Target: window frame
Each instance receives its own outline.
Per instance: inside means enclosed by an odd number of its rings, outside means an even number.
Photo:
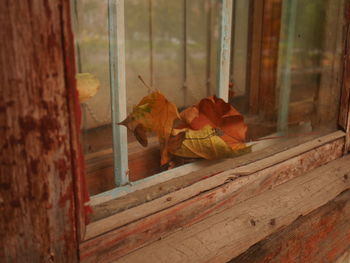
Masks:
[[[289,162],[292,158],[296,158],[304,155],[313,156],[314,154],[313,150],[319,147],[326,146],[330,147],[327,153],[331,153],[332,145],[337,145],[342,148],[342,154],[331,157],[336,159],[348,153],[349,149],[350,133],[349,111],[350,83],[350,59],[348,51],[350,48],[350,29],[349,25],[350,15],[349,9],[350,5],[350,1],[346,0],[345,9],[346,22],[343,26],[344,34],[343,48],[344,54],[341,87],[341,96],[339,112],[339,121],[340,131],[333,132],[321,137],[292,147],[288,146],[281,147],[281,149],[267,152],[266,155],[252,161],[252,157],[240,157],[240,161],[233,165],[232,162],[226,161],[219,162],[204,169],[193,173],[198,175],[202,178],[189,186],[160,197],[126,210],[125,213],[131,213],[132,209],[141,211],[145,211],[154,205],[151,202],[167,205],[141,215],[137,218],[123,222],[119,226],[113,225],[107,229],[95,231],[94,227],[98,224],[108,224],[108,221],[112,221],[120,215],[118,213],[94,223],[86,224],[84,219],[86,215],[84,208],[84,198],[82,194],[76,194],[78,207],[80,232],[79,236],[80,242],[80,254],[82,259],[86,259],[89,255],[110,249],[121,249],[113,247],[121,238],[125,238],[127,232],[141,232],[145,229],[139,227],[155,218],[154,215],[162,213],[170,218],[174,210],[181,209],[181,205],[192,201],[192,205],[199,204],[201,195],[206,192],[227,190],[228,185],[235,185],[234,189],[243,187],[234,181],[241,176],[247,178],[256,176],[257,172],[267,168],[276,167],[285,162]],[[141,245],[137,244],[138,246],[126,245],[117,253],[119,256],[127,253]],[[82,193],[84,186],[84,180],[80,179],[76,184],[77,193]],[[163,230],[162,234],[174,230],[174,225],[171,229],[168,225],[169,229],[167,231]],[[145,241],[143,245],[159,237],[154,235],[151,240]],[[78,110],[75,108],[71,114],[72,116],[76,116]],[[78,170],[83,169],[83,165],[80,161],[77,168]],[[77,160],[82,160],[82,153],[80,152]],[[219,207],[214,206],[210,208],[219,211]],[[184,192],[192,192],[187,196],[182,195]],[[70,39],[74,37],[68,32],[67,34]],[[247,173],[246,168],[254,168]],[[198,185],[205,187],[198,190]],[[181,227],[181,224],[176,224],[176,228]],[[196,209],[187,207],[188,211]],[[316,165],[321,165],[326,164],[321,162]],[[78,132],[73,130],[76,137]],[[149,224],[157,224],[157,222],[152,222]],[[290,180],[293,178],[292,171]],[[185,196],[182,199],[177,197]],[[215,199],[211,204],[215,204]],[[233,2],[229,0],[225,2]],[[107,246],[106,242],[110,242]],[[84,171],[79,171],[80,174]]]
[[[124,186],[130,187],[130,183],[128,175],[128,156],[127,129],[123,126],[117,124],[124,120],[127,116],[126,80],[125,77],[126,73],[125,64],[125,41],[124,0],[108,0],[108,17],[109,45],[110,69],[111,103],[111,119],[112,123],[113,145],[112,147],[113,155],[114,175],[116,188]],[[228,101],[229,89],[230,67],[231,40],[232,22],[233,0],[221,0],[220,21],[220,44],[218,52],[217,94],[218,97]],[[183,1],[185,6],[186,0]]]

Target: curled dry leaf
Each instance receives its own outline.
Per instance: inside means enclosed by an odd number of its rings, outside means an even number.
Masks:
[[[163,94],[158,91],[154,91],[140,101],[139,104],[134,107],[133,110],[126,119],[119,124],[125,125],[128,129],[132,131],[137,139],[143,146],[147,145],[146,131],[152,131],[156,132],[160,143],[161,151],[161,165],[168,163],[170,159],[167,148],[174,121],[175,119],[179,119],[179,114],[175,105],[175,104],[167,100]]]

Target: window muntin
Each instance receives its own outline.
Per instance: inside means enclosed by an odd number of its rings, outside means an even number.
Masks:
[[[341,30],[343,1],[326,1],[322,0],[304,1],[269,1],[264,8],[265,15],[275,15],[272,28],[257,24],[251,25],[252,16],[257,15],[245,0],[240,1],[236,0],[233,4],[232,50],[231,57],[230,81],[236,96],[230,98],[234,106],[244,114],[254,139],[264,136],[277,136],[289,133],[298,137],[311,132],[317,133],[322,127],[335,129],[340,86],[334,80],[339,72],[342,34]],[[126,91],[126,109],[130,109],[147,91],[137,79],[137,75],[143,75],[145,80],[161,90],[167,84],[167,78],[178,76],[177,81],[171,81],[164,93],[180,107],[193,104],[197,100],[214,91],[217,81],[208,81],[216,78],[220,26],[220,1],[172,1],[174,7],[168,8],[169,1],[134,1],[125,1]],[[108,1],[77,1],[78,46],[79,62],[81,72],[90,71],[99,77],[104,95],[98,94],[83,106],[84,118],[83,135],[88,168],[96,173],[90,185],[102,184],[99,189],[108,190],[114,187],[112,162],[112,131],[110,108],[110,81],[108,73],[110,56],[108,50],[112,34],[108,29]],[[135,169],[142,170],[146,167],[145,163],[156,163],[159,157],[156,145],[145,153],[129,135],[129,164],[136,159]],[[249,82],[251,64],[250,60],[253,52],[260,52],[260,67],[268,68],[254,82],[272,87],[261,87],[257,90],[251,90],[252,81]],[[269,41],[279,56],[265,54],[269,49],[255,50],[251,48],[253,36],[247,34],[256,26],[262,27],[262,47],[269,46]],[[250,111],[252,92],[258,92],[260,102],[253,106],[259,110],[254,112]],[[257,149],[274,144],[274,139],[253,146]],[[164,31],[160,30],[165,39],[157,38],[155,31],[164,24]],[[149,175],[160,172],[154,164],[149,170]],[[142,53],[147,54],[146,59],[138,63],[137,59]],[[90,36],[90,43],[84,43],[84,36]],[[181,91],[172,99],[172,90]],[[93,115],[103,117],[98,124]],[[214,29],[210,30],[211,36],[207,35],[210,22]],[[195,30],[196,26],[202,29],[202,24],[206,25],[203,30]],[[175,29],[169,30],[174,23],[178,23]],[[192,98],[181,94],[195,94]],[[270,82],[268,74],[275,75]],[[202,21],[201,16],[206,18],[206,24]],[[193,67],[190,62],[191,58],[195,61]],[[98,49],[102,54],[98,60]],[[171,60],[167,66],[165,60]],[[85,61],[90,61],[90,68]],[[208,67],[208,59],[212,63]],[[100,44],[93,43],[94,39]],[[161,74],[157,74],[158,67]],[[168,16],[169,21],[164,22]],[[208,46],[213,50],[209,52]],[[152,49],[154,54],[150,55]]]

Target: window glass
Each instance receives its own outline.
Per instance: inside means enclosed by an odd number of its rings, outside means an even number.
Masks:
[[[232,19],[223,14],[223,0],[181,0],[177,1],[155,0],[130,0],[126,1],[100,0],[72,0],[72,12],[76,42],[77,80],[88,94],[80,101],[83,115],[82,142],[84,148],[88,186],[91,196],[114,188],[127,182],[115,180],[121,170],[131,183],[165,171],[169,166],[160,165],[160,154],[158,138],[155,133],[148,133],[148,148],[142,147],[133,134],[122,126],[117,125],[115,117],[120,114],[128,115],[142,98],[149,93],[149,89],[158,90],[181,111],[210,95],[219,94],[220,54],[221,49],[232,49],[228,56],[230,64],[229,74],[228,102],[243,115],[248,128],[246,142],[253,141],[251,151],[256,151],[292,137],[323,133],[337,128],[337,118],[340,93],[340,70],[342,49],[344,0],[270,0],[262,1],[232,0]],[[223,43],[222,38],[223,30],[222,21],[232,25],[229,34],[231,41]],[[183,163],[193,162],[194,158],[184,158]],[[125,17],[118,16],[116,12],[121,12]],[[123,89],[124,82],[125,94],[117,89]],[[124,3],[123,7],[112,3]]]

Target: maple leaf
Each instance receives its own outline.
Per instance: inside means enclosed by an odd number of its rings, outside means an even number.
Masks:
[[[213,128],[217,128],[220,132],[219,137],[225,141],[232,149],[239,149],[245,146],[244,145],[247,130],[247,126],[244,122],[243,116],[232,106],[216,96],[211,96],[201,100],[197,105],[191,107],[180,113],[181,119],[186,123],[187,127],[194,130],[198,130],[202,129],[208,125]],[[181,125],[177,128],[185,128],[185,126]]]
[[[168,163],[170,159],[167,148],[171,132],[173,128],[173,122],[180,117],[175,104],[167,100],[163,94],[158,91],[155,91],[144,97],[133,109],[126,119],[118,124],[124,125],[133,132],[138,141],[144,146],[147,146],[147,140],[146,131],[155,131],[159,140],[161,151],[161,165]]]

